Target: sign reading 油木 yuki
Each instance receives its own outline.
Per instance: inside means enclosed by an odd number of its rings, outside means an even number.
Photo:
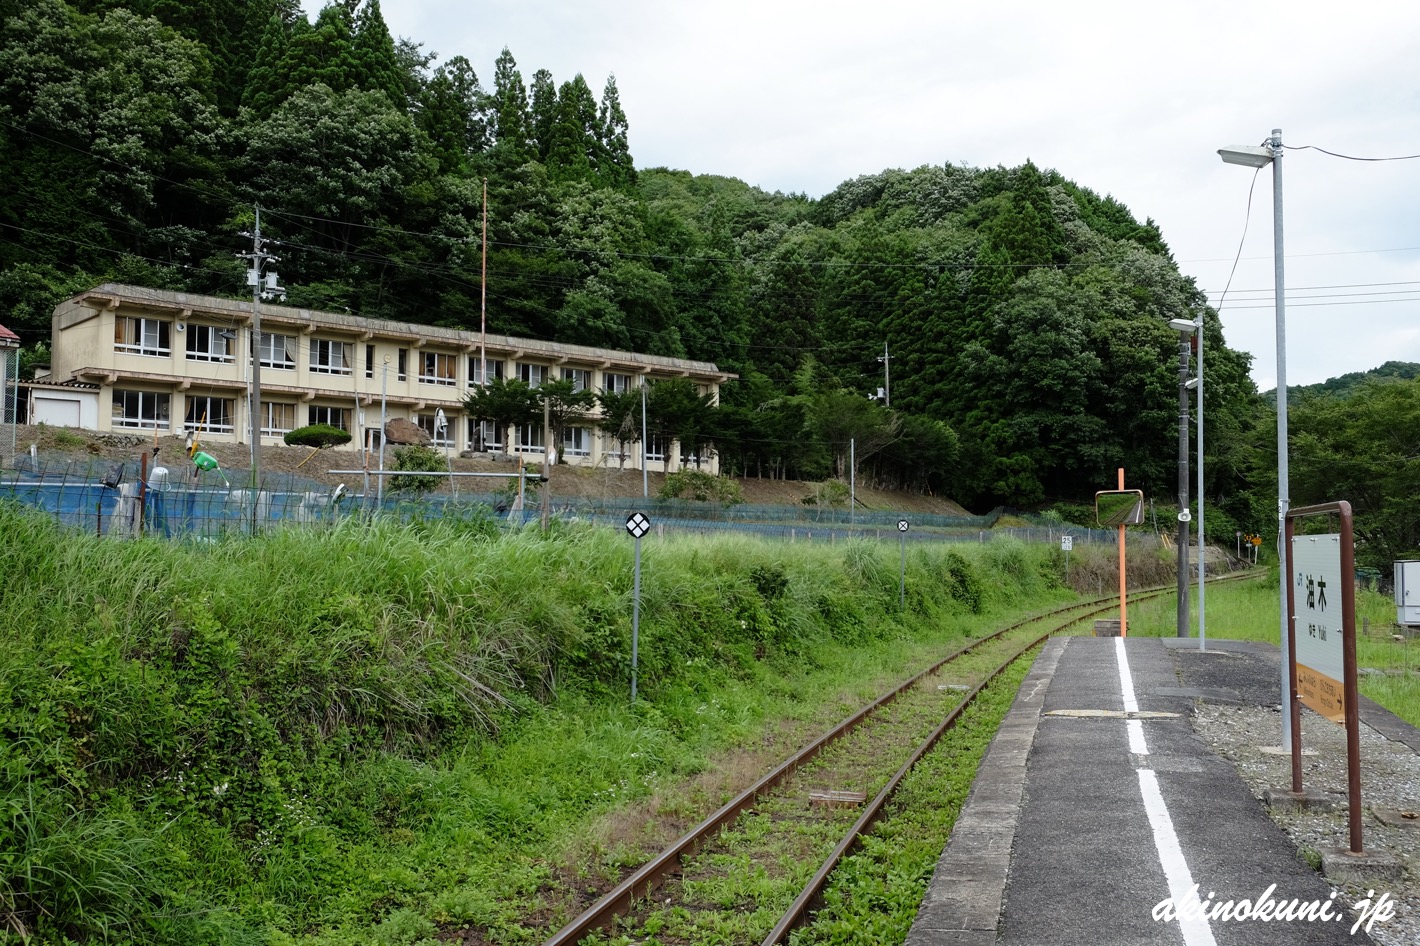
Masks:
[[[1296,658],[1298,695],[1306,705],[1332,721],[1344,722],[1344,610],[1342,600],[1341,535],[1293,536],[1292,572],[1294,612],[1293,637]]]

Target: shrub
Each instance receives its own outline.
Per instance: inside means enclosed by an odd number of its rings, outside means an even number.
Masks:
[[[740,486],[735,480],[723,477],[716,477],[699,470],[687,470],[668,474],[658,496],[662,499],[689,499],[699,501],[713,501],[728,505],[742,504],[744,500]]]
[[[434,448],[421,445],[412,445],[395,448],[394,453],[393,470],[412,473],[422,473],[428,471],[443,471],[447,468],[445,458]],[[442,477],[437,475],[396,475],[391,478],[389,489],[392,493],[412,493],[419,495],[429,492],[437,487]]]
[[[802,504],[822,507],[841,508],[847,506],[850,500],[850,491],[848,486],[839,480],[827,480],[821,483],[812,485],[810,489],[810,493],[801,500]]]
[[[307,446],[318,449],[349,443],[352,438],[349,432],[327,424],[314,424],[288,431],[283,438],[285,444],[293,446]]]

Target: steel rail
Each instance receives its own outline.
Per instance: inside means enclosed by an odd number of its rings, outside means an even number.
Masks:
[[[866,833],[881,817],[882,810],[903,779],[921,759],[957,721],[962,713],[980,693],[1016,661],[1062,629],[1096,614],[1104,613],[1115,607],[1112,599],[1110,604],[1085,613],[1078,618],[1061,624],[1021,648],[995,668],[988,677],[967,693],[932,734],[928,736],[878,794],[824,862],[774,928],[762,942],[762,946],[778,946],[786,941],[790,932],[804,923],[819,903],[829,877],[840,861],[857,847]],[[1172,588],[1162,587],[1136,593],[1131,597],[1138,601],[1150,600],[1167,594]],[[1231,575],[1214,581],[1230,580],[1241,576]]]
[[[841,860],[857,847],[866,833],[881,817],[883,809],[902,781],[927,752],[931,750],[945,733],[954,726],[964,711],[981,692],[1018,660],[1064,627],[1077,622],[1070,621],[1046,632],[1018,650],[994,669],[986,678],[967,693],[938,726],[919,746],[879,792],[827,858],[774,928],[763,941],[762,946],[777,946],[786,941],[791,931],[804,923],[820,902],[823,889]],[[1109,610],[1112,604],[1086,614],[1078,620]]]
[[[1112,596],[1072,604],[1023,619],[970,642],[868,703],[791,756],[646,862],[544,942],[543,946],[571,946],[596,930],[612,928],[619,917],[629,913],[632,902],[658,888],[684,858],[696,852],[721,827],[729,823],[835,741],[853,731],[865,718],[888,704],[927,677],[968,652],[1027,625],[1073,611],[1083,611],[1078,617],[1064,621],[1029,646],[1033,647],[1059,630],[1114,608],[1118,603]],[[1135,591],[1136,600],[1147,600],[1175,590],[1171,586]],[[981,689],[983,683],[969,693],[948,718],[953,719]],[[920,749],[894,780],[899,779],[920,756]],[[932,738],[933,744],[950,725],[944,723]]]

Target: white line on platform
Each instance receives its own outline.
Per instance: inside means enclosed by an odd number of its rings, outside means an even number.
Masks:
[[[1132,679],[1127,660],[1123,638],[1119,636],[1116,640],[1116,654],[1123,699],[1123,705],[1125,713],[1133,713],[1139,710],[1132,683]],[[1148,749],[1143,732],[1142,722],[1137,719],[1130,719],[1126,723],[1131,754],[1148,755]]]
[[[1154,771],[1140,768],[1138,775],[1144,807],[1153,833],[1156,846],[1174,904],[1183,905],[1193,894],[1193,880],[1173,826]],[[1185,911],[1177,918],[1186,946],[1217,946],[1210,925],[1206,919]]]

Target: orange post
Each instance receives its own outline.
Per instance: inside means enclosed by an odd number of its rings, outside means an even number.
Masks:
[[[1126,559],[1125,526],[1120,523],[1118,530],[1119,585],[1120,605],[1120,637],[1127,637],[1126,571]],[[1124,468],[1118,468],[1118,489],[1122,491],[1125,487],[1125,473]]]

